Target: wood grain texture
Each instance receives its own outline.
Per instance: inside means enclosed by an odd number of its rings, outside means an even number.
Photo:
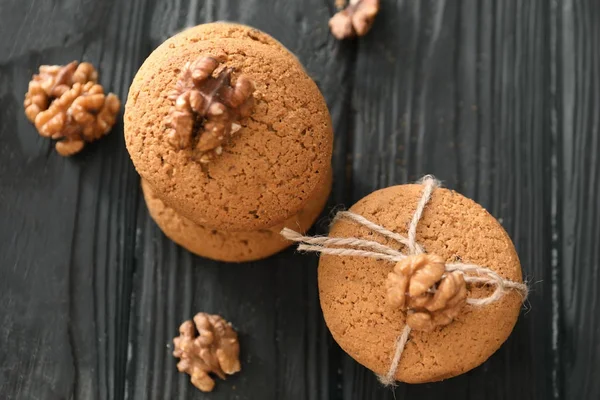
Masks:
[[[526,277],[534,284],[528,306],[533,312],[523,312],[514,332],[505,345],[481,367],[455,379],[432,385],[400,385],[395,394],[396,398],[434,399],[449,393],[458,398],[547,399],[552,397],[551,308],[552,301],[550,257],[551,193],[550,163],[552,147],[547,139],[548,125],[546,117],[549,74],[545,19],[549,17],[549,9],[544,1],[412,1],[384,2],[383,14],[372,34],[359,45],[353,101],[356,109],[353,155],[353,201],[378,188],[414,180],[426,173],[433,173],[449,187],[457,190],[479,202],[500,220],[516,244]],[[394,393],[381,387],[371,373],[347,359],[344,379],[346,398],[359,399],[394,398]]]
[[[89,60],[100,68],[102,84],[124,99],[130,82],[142,59],[142,47],[146,42],[139,37],[145,19],[143,2],[38,2],[27,4],[16,2],[2,2],[2,29],[19,19],[24,33],[5,38],[21,42],[1,67],[0,100],[1,104],[0,151],[4,159],[0,165],[0,199],[2,262],[0,291],[2,335],[0,341],[0,393],[7,399],[111,399],[123,397],[135,242],[135,226],[139,195],[138,180],[125,149],[120,121],[107,139],[89,146],[79,156],[69,159],[57,156],[48,140],[41,138],[23,116],[22,100],[32,74],[40,64],[62,64],[75,59]],[[35,33],[45,13],[56,19],[43,32]],[[4,10],[20,6],[17,11],[5,15]]]
[[[0,1],[0,321],[0,397],[8,399],[436,399],[600,399],[600,313],[600,249],[600,149],[598,109],[600,105],[600,4],[593,0],[385,0],[372,33],[357,41],[335,42],[328,33],[327,20],[334,12],[333,0],[54,0]],[[216,20],[244,22],[270,33],[297,54],[326,97],[335,126],[334,187],[329,206],[349,205],[375,189],[412,180],[431,172],[451,187],[480,202],[501,221],[514,240],[533,291],[514,332],[505,345],[480,368],[446,382],[382,389],[371,373],[346,356],[332,340],[321,316],[316,285],[317,258],[286,251],[263,262],[231,266],[195,257],[166,239],[147,214],[136,175],[125,149],[120,121],[111,135],[68,160],[57,156],[48,141],[39,137],[23,115],[22,99],[31,75],[39,65],[82,59],[98,64],[104,86],[124,99],[135,71],[154,47],[185,27]],[[243,370],[206,395],[195,390],[184,375],[176,373],[171,341],[180,323],[200,310],[218,313],[232,321],[241,334]],[[314,231],[325,233],[328,219],[323,218]]]
[[[599,118],[600,98],[600,28],[597,23],[600,13],[597,3],[568,0],[553,7],[552,29],[554,69],[552,86],[554,103],[552,111],[553,132],[557,143],[557,196],[556,241],[558,245],[555,263],[559,268],[557,290],[560,297],[560,304],[557,325],[561,328],[555,344],[560,360],[559,380],[563,383],[560,394],[565,399],[600,398],[600,347],[598,343],[600,336],[600,296],[597,291],[600,284],[600,124]]]

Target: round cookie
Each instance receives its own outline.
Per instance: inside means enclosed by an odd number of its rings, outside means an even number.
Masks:
[[[391,307],[386,302],[386,277],[394,267],[394,263],[368,258],[326,255],[322,254],[318,270],[320,301],[326,323],[337,343],[354,359],[379,375],[385,375],[389,369],[394,353],[397,339],[405,325],[405,312]],[[500,300],[482,307],[466,305],[452,323],[429,332],[413,330],[402,354],[395,378],[406,383],[421,383],[441,380],[461,374],[481,364],[493,354],[509,336],[519,315],[522,299],[518,292],[508,291]],[[427,253],[437,254],[449,262],[473,263],[493,270],[505,279],[522,282],[520,263],[512,242],[500,224],[480,205],[453,191],[437,187],[425,209],[417,229],[417,242],[422,245]],[[408,226],[421,196],[422,185],[402,185],[379,190],[360,200],[350,210],[391,231],[407,236]],[[350,221],[340,220],[331,227],[330,237],[354,237],[378,241],[405,252],[401,246]],[[468,297],[481,297],[493,293],[491,288],[470,286]]]
[[[145,199],[150,215],[164,233],[172,240],[191,252],[203,257],[221,261],[234,262],[244,262],[262,259],[270,256],[282,250],[292,244],[284,239],[280,234],[281,230],[286,227],[304,232],[308,230],[318,217],[325,205],[331,189],[331,173],[327,173],[330,178],[319,190],[314,198],[309,200],[305,208],[296,215],[286,221],[271,228],[247,232],[227,232],[201,226],[180,215],[173,209],[168,206],[157,196],[147,182],[142,181],[142,187]]]
[[[251,231],[271,227],[296,215],[321,189],[326,182],[331,161],[333,136],[329,112],[321,93],[294,56],[279,43],[265,34],[246,26],[224,23],[212,23],[188,29],[167,40],[150,55],[139,70],[130,88],[124,119],[126,144],[137,171],[155,190],[165,202],[179,213],[197,224],[226,231]],[[240,121],[242,128],[223,149],[223,154],[205,166],[191,159],[191,149],[175,149],[164,139],[165,120],[173,103],[166,96],[175,86],[183,65],[202,56],[213,56],[225,60],[225,66],[234,69],[234,81],[240,73],[254,81],[256,102],[252,115]]]

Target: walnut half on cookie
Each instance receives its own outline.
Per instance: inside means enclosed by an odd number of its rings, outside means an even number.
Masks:
[[[233,69],[225,68],[213,76],[220,64],[216,58],[207,55],[185,65],[175,88],[169,95],[169,99],[174,102],[168,116],[166,124],[168,128],[167,138],[170,144],[177,148],[193,147],[195,152],[195,158],[202,163],[207,163],[222,153],[222,147],[241,127],[237,122],[241,119],[249,116],[254,105],[254,83],[243,75],[239,76],[234,86],[230,86]]]
[[[203,392],[209,392],[213,390],[215,383],[213,379],[209,374],[214,374],[222,379],[241,370],[239,358],[239,344],[237,334],[229,323],[219,316],[203,313],[199,313],[194,316],[193,321],[189,320],[184,322],[179,328],[180,336],[173,339],[175,348],[173,355],[181,360],[177,365],[178,370],[189,374],[193,385]]]
[[[64,66],[52,66],[44,65],[39,68],[39,73],[34,75],[29,84],[29,88],[24,101],[25,115],[36,127],[41,136],[59,140],[55,146],[58,153],[64,156],[69,156],[78,152],[84,147],[85,143],[96,140],[107,134],[115,123],[120,107],[120,102],[117,96],[112,93],[105,95],[103,87],[97,83],[98,73],[91,63],[74,61]]]
[[[467,292],[465,280],[461,272],[456,271],[445,274],[445,264],[443,259],[437,255],[419,254],[410,256],[396,264],[393,271],[389,273],[386,282],[388,302],[391,306],[396,307],[408,312],[406,322],[414,330],[430,331],[439,326],[448,325],[459,313],[461,309],[466,303]]]

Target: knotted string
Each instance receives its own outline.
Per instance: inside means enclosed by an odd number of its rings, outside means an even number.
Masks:
[[[401,252],[379,242],[356,238],[316,237],[309,237],[284,227],[281,233],[286,239],[300,243],[298,250],[341,256],[355,256],[372,258],[394,262],[403,261],[407,256]],[[416,233],[418,224],[435,188],[441,184],[432,175],[426,175],[419,183],[423,185],[422,195],[408,227],[408,238],[400,235],[372,222],[360,215],[347,211],[338,212],[334,218],[333,222],[343,219],[349,220],[368,229],[405,246],[408,250],[409,255],[421,254],[425,251],[416,241]],[[466,303],[475,306],[484,306],[499,300],[509,290],[516,290],[525,300],[528,294],[528,288],[526,284],[505,279],[495,272],[487,268],[473,264],[457,263],[449,263],[444,265],[447,273],[458,271],[463,274],[465,282],[492,286],[496,288],[491,295],[481,298],[467,298]],[[406,324],[395,343],[395,351],[387,373],[377,377],[385,386],[394,385],[396,372],[403,352],[412,329]]]

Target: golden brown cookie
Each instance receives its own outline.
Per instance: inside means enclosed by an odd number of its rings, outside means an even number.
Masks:
[[[333,135],[329,113],[321,93],[294,56],[275,40],[263,33],[245,26],[225,23],[213,23],[188,29],[167,40],[150,55],[138,72],[130,88],[124,119],[126,144],[136,169],[168,205],[196,224],[228,231],[249,231],[271,227],[296,215],[325,185],[331,161]],[[254,108],[250,117],[240,120],[242,127],[217,159],[205,165],[192,159],[191,148],[176,149],[165,140],[166,119],[172,105],[167,96],[174,87],[185,64],[202,56],[213,56],[223,60],[226,67],[234,69],[233,81],[241,74],[252,80],[256,87]]]
[[[335,340],[354,359],[379,375],[385,375],[391,364],[397,339],[405,325],[406,312],[390,306],[386,299],[386,279],[394,267],[394,263],[368,258],[322,255],[318,271],[320,300],[326,322]],[[466,305],[452,323],[429,332],[413,330],[402,354],[396,376],[397,380],[409,383],[419,383],[442,380],[461,374],[481,364],[497,350],[511,333],[520,311],[522,296],[514,291],[508,291],[499,301],[480,307]],[[478,204],[453,191],[437,187],[425,209],[417,229],[417,243],[421,244],[427,253],[439,255],[447,262],[473,263],[493,270],[506,279],[522,283],[520,262],[510,238],[497,221]],[[360,200],[350,210],[385,228],[406,236],[407,229],[421,195],[422,185],[402,185],[379,190]],[[339,220],[332,227],[330,236],[362,238],[382,242],[405,252],[402,247],[351,221]],[[469,287],[468,297],[481,297],[493,293],[490,287]]]
[[[325,205],[331,189],[331,173],[326,173],[330,178],[325,184],[320,187],[316,194],[299,213],[283,223],[270,228],[247,232],[228,232],[198,225],[183,217],[157,197],[147,182],[142,181],[142,187],[147,206],[151,216],[164,233],[172,240],[197,255],[221,261],[234,262],[252,261],[268,257],[282,250],[292,244],[281,237],[280,231],[286,227],[302,232],[307,231],[317,218]]]

